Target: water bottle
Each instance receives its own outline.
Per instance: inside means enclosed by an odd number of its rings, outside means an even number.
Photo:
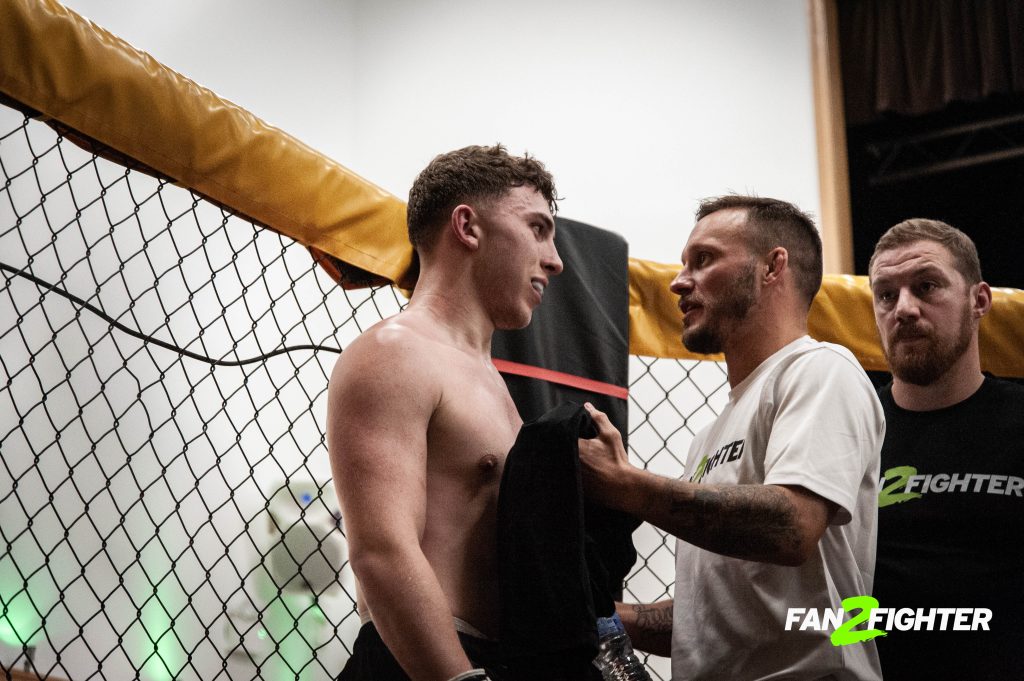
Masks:
[[[610,617],[597,618],[599,645],[599,652],[593,663],[601,672],[603,681],[651,681],[651,678],[634,652],[629,638],[617,613]]]

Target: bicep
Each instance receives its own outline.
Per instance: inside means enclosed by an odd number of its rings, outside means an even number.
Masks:
[[[772,485],[787,498],[793,510],[794,525],[801,537],[803,542],[816,544],[820,539],[827,529],[838,509],[838,505],[822,496],[799,485]]]
[[[327,437],[331,466],[349,541],[359,547],[381,542],[418,540],[423,530],[426,500],[427,430],[434,405],[428,383],[423,377],[397,367],[384,369],[373,352],[357,352],[338,362],[329,384]]]

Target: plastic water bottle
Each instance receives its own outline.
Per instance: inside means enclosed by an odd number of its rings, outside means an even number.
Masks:
[[[601,672],[603,681],[651,681],[651,678],[634,652],[632,644],[617,613],[610,617],[597,619],[599,643],[599,652],[593,663]]]

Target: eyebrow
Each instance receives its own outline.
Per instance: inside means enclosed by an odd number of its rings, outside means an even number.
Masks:
[[[687,254],[707,252],[717,255],[726,251],[727,249],[718,244],[705,241],[699,241],[687,245],[682,252],[682,258],[685,262]]]
[[[870,286],[873,290],[878,284],[889,284],[896,278],[902,278],[907,277],[914,278],[918,278],[922,276],[936,275],[945,280],[950,280],[944,269],[936,265],[929,263],[916,268],[903,275],[893,276],[894,275],[872,276]]]
[[[553,232],[555,228],[555,224],[554,219],[549,215],[538,211],[530,213],[527,217],[531,220],[538,220],[544,223],[546,228]]]

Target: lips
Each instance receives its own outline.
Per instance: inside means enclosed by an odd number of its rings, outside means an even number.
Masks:
[[[689,301],[681,299],[678,305],[684,316],[691,313],[692,311],[697,310],[702,308],[701,305],[693,301]]]
[[[928,337],[928,334],[923,330],[916,326],[914,327],[901,327],[891,334],[891,342],[897,342],[912,341],[924,339]]]
[[[535,279],[531,279],[531,287],[537,295],[538,301],[542,301],[547,284],[546,280]]]

